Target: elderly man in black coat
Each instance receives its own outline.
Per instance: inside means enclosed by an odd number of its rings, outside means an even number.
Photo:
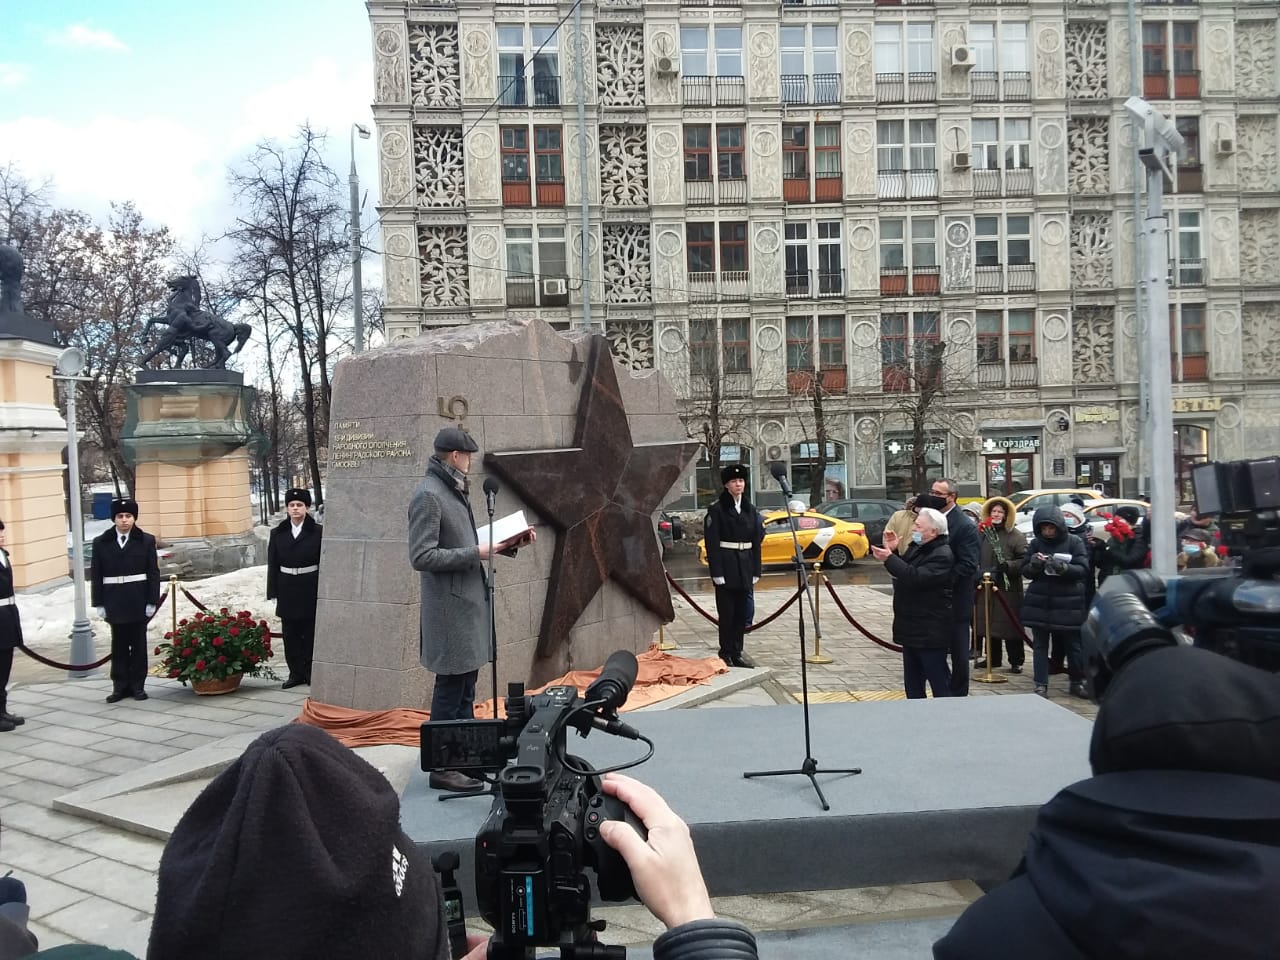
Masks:
[[[283,643],[288,675],[282,686],[283,690],[310,683],[313,658],[322,528],[309,513],[312,500],[308,490],[295,488],[287,491],[285,496],[287,517],[272,530],[269,540],[266,594],[268,600],[276,599],[276,615],[281,619]]]
[[[137,527],[138,503],[132,499],[116,498],[111,505],[113,525],[93,540],[91,574],[91,602],[100,618],[107,621],[111,629],[111,667],[112,693],[105,698],[108,703],[115,703],[129,696],[140,701],[148,699],[144,686],[147,669],[147,625],[160,601],[160,580],[155,537]]]
[[[953,556],[948,544],[947,518],[935,508],[924,508],[919,511],[912,529],[912,545],[902,557],[897,554],[898,535],[886,529],[883,546],[871,546],[874,556],[883,562],[894,581],[893,602],[894,611],[893,640],[903,647],[904,688],[908,699],[924,699],[926,679],[935,698],[950,696],[950,679],[946,661],[953,633]]]
[[[7,535],[4,522],[0,519],[0,732],[10,732],[25,722],[24,718],[11,714],[7,707],[7,685],[10,675],[15,648],[23,642],[19,613],[16,602],[12,564],[7,548]]]
[[[969,687],[971,644],[971,626],[974,608],[974,594],[980,560],[980,541],[976,525],[966,512],[957,507],[958,484],[953,478],[933,481],[931,492],[933,496],[944,499],[946,506],[942,511],[948,522],[948,543],[954,557],[953,580],[953,632],[950,650],[951,658],[951,696],[967,696]]]
[[[748,472],[741,464],[731,464],[721,471],[723,490],[719,498],[708,509],[704,524],[705,552],[715,590],[719,638],[719,656],[727,665],[743,667],[754,665],[742,655],[749,600],[753,586],[759,579],[761,572],[761,548],[763,537],[763,521],[755,507],[745,495]]]

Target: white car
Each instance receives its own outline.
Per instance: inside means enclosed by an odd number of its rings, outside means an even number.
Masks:
[[[1099,499],[1087,502],[1083,509],[1086,521],[1090,528],[1093,536],[1101,540],[1108,540],[1110,535],[1106,532],[1105,527],[1108,521],[1118,508],[1128,505],[1136,507],[1144,516],[1150,505],[1143,501],[1132,499]],[[1017,519],[1016,527],[1030,540],[1033,535],[1033,514],[1020,514]]]

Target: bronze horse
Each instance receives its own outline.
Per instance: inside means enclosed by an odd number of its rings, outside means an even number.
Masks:
[[[153,325],[159,324],[168,326],[157,346],[141,361],[140,366],[144,366],[161,353],[171,350],[180,365],[185,359],[191,340],[198,339],[209,342],[215,350],[215,357],[209,369],[225,369],[226,362],[233,353],[239,353],[252,334],[251,327],[244,323],[231,323],[200,308],[201,292],[198,280],[191,276],[182,276],[167,282],[173,292],[164,316],[150,318],[144,327],[143,338],[147,338]],[[229,349],[234,341],[234,350]]]

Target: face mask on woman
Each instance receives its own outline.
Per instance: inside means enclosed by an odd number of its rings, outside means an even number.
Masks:
[[[1201,549],[1199,545],[1192,543],[1186,543],[1182,545],[1182,550],[1184,554],[1191,556],[1197,555]]]

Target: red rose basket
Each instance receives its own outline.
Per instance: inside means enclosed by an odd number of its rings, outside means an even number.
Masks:
[[[265,620],[256,619],[250,611],[232,612],[223,607],[219,612],[202,612],[189,619],[179,620],[177,632],[166,632],[162,643],[155,648],[155,654],[161,657],[161,675],[195,687],[215,687],[206,692],[228,692],[236,687],[243,675],[279,679],[267,663],[272,656],[271,633]]]

